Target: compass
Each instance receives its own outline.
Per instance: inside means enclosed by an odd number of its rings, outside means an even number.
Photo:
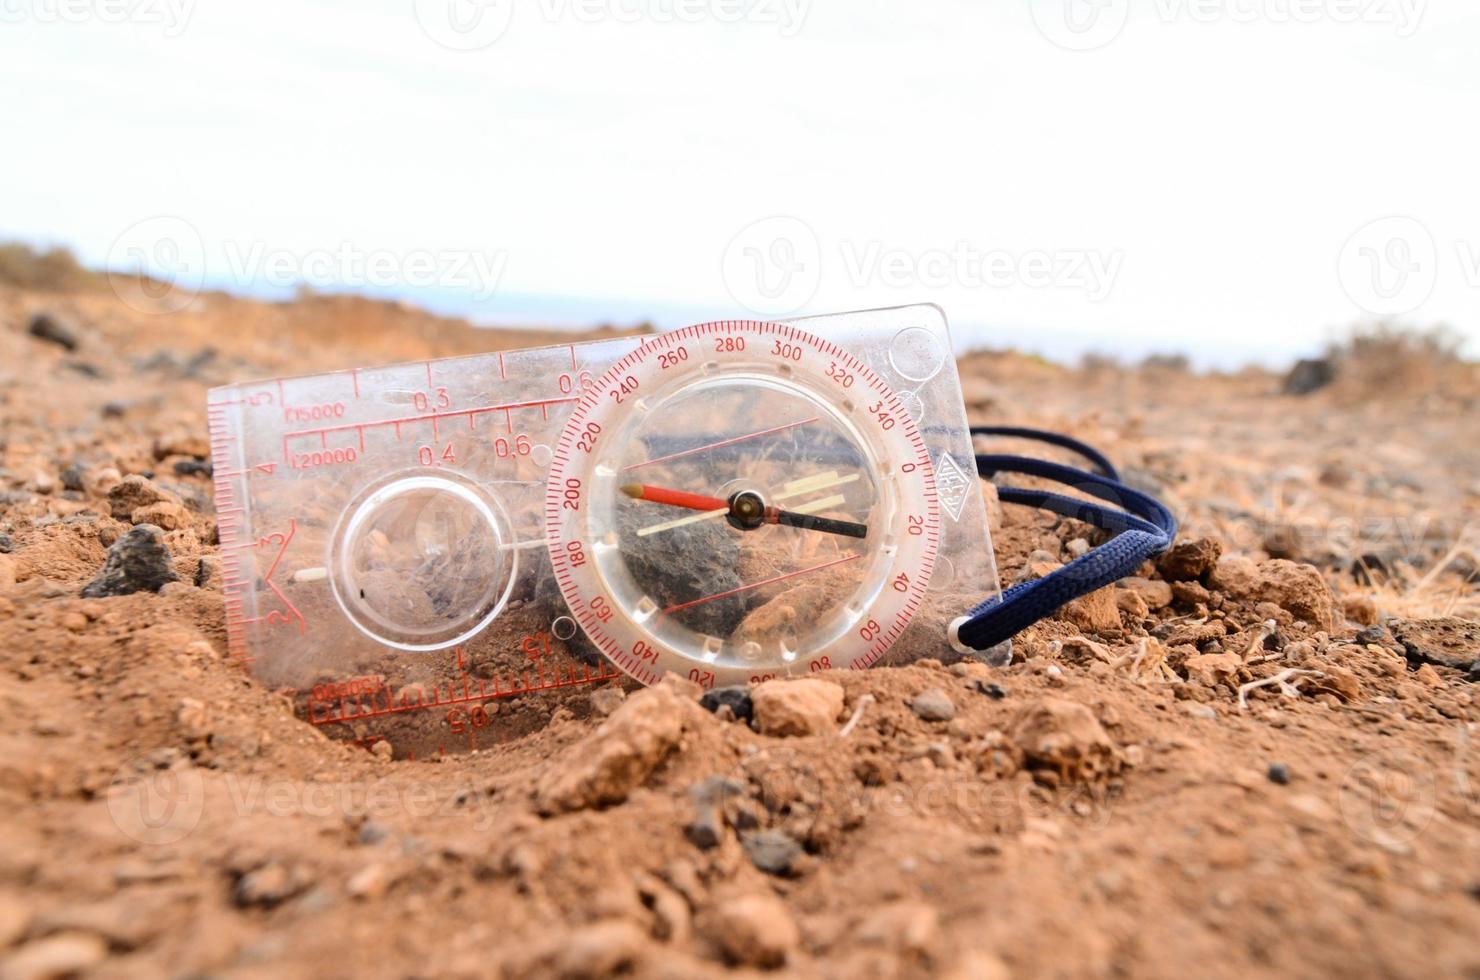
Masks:
[[[672,670],[709,688],[844,667],[868,667],[882,658],[922,606],[937,560],[942,514],[929,450],[906,404],[873,369],[845,348],[793,326],[749,321],[725,321],[695,326],[650,339],[592,379],[574,406],[553,449],[545,500],[546,531],[555,580],[573,616],[592,643],[625,672],[648,684]]]

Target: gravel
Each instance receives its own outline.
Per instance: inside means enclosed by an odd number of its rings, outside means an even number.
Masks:
[[[746,835],[742,842],[745,852],[755,867],[764,872],[775,875],[785,875],[790,873],[803,852],[801,844],[785,832],[772,829]]]

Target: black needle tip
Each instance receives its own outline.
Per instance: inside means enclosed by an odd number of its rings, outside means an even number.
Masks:
[[[861,539],[867,537],[868,529],[866,525],[853,522],[820,517],[788,511],[780,510],[777,514],[777,523],[802,529],[813,530]]]

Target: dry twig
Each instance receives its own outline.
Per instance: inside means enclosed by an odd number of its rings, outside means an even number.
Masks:
[[[856,708],[848,721],[841,730],[839,734],[839,738],[847,738],[859,723],[868,705],[874,702],[875,698],[870,694],[865,694],[860,697]]]
[[[1286,697],[1298,697],[1301,693],[1297,685],[1300,679],[1308,677],[1313,678],[1324,678],[1324,672],[1294,668],[1287,668],[1279,673],[1266,678],[1241,685],[1238,690],[1239,707],[1242,712],[1248,710],[1247,695],[1255,689],[1272,686],[1278,686],[1282,695]]]

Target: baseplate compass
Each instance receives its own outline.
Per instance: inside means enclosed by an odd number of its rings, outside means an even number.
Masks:
[[[332,736],[391,744],[398,758],[485,747],[540,728],[557,709],[584,713],[592,686],[681,674],[707,687],[923,657],[959,659],[946,640],[946,624],[996,589],[996,571],[957,379],[944,318],[936,307],[917,306],[775,323],[725,320],[667,333],[230,386],[212,391],[209,405],[230,654],[292,700],[306,719]]]

